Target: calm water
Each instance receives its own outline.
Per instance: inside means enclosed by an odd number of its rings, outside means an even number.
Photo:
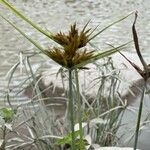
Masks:
[[[66,30],[72,23],[76,22],[81,28],[88,21],[91,19],[90,27],[95,27],[99,25],[98,31],[99,30],[107,25],[112,22],[126,15],[132,11],[138,10],[139,14],[137,25],[137,28],[139,36],[141,49],[146,59],[150,57],[149,47],[150,43],[150,0],[126,0],[122,1],[118,0],[60,0],[57,1],[53,0],[18,0],[20,1],[13,0],[9,0],[15,7],[22,11],[25,15],[38,24],[51,31],[52,32],[56,32],[62,30]],[[6,74],[10,69],[19,59],[19,53],[26,50],[31,51],[36,50],[34,46],[31,44],[0,17],[0,89],[1,99],[2,99],[6,90],[7,83]],[[129,18],[118,24],[112,27],[102,34],[95,39],[94,42],[96,46],[103,50],[108,47],[106,43],[110,43],[116,46],[120,44],[131,40],[132,38],[131,29],[134,18],[134,16],[130,16]],[[53,46],[52,45],[49,40],[34,30],[28,25],[2,6],[0,6],[0,13],[10,20],[22,29],[36,40],[40,42],[45,48]],[[10,87],[14,89],[14,93],[18,90],[19,82],[26,78],[26,75],[18,70],[15,74],[13,82],[12,82]],[[32,63],[34,68],[38,68],[44,60],[42,57],[36,56],[32,58]],[[134,53],[134,49],[133,46],[129,46],[126,50],[130,53]],[[48,60],[49,65],[53,66],[53,62]],[[17,99],[24,100],[19,94]],[[42,64],[45,66],[47,64]],[[13,91],[12,94],[13,97]]]

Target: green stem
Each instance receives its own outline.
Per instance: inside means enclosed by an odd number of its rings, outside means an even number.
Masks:
[[[6,125],[3,130],[3,142],[0,148],[0,150],[5,150],[6,142],[6,134],[7,130]]]
[[[142,94],[141,98],[140,103],[138,114],[137,122],[135,136],[134,149],[135,150],[137,149],[137,145],[138,141],[139,131],[141,119],[142,111],[143,107],[143,103],[145,92],[146,86],[146,82],[145,80],[144,86],[142,90]]]
[[[74,104],[73,100],[72,85],[72,71],[73,70],[69,69],[69,113],[71,125],[71,129],[72,135],[71,133],[72,137],[72,141],[71,150],[75,150],[75,138],[74,123]]]
[[[78,110],[78,115],[79,129],[80,133],[79,131],[80,137],[80,150],[83,150],[84,148],[83,136],[82,121],[82,116],[81,103],[80,92],[79,85],[78,72],[76,68],[75,73],[76,84],[77,96]]]

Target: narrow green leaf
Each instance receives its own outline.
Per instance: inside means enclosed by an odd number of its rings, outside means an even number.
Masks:
[[[26,17],[19,11],[9,3],[4,0],[0,0],[0,3],[7,7],[8,8],[14,13],[28,23],[40,32],[51,39],[52,41],[53,39],[53,37],[51,32],[48,32],[37,25],[35,24],[30,20]],[[88,41],[88,42],[95,38],[96,37],[101,33],[107,29],[115,24],[120,22],[125,19],[132,14],[134,13],[132,11],[131,13],[124,17],[112,23],[107,26],[91,37]],[[90,21],[85,25],[85,26],[83,30],[83,32],[85,28],[86,28]]]
[[[83,28],[84,29],[80,32],[84,32],[86,28],[90,22],[92,20],[89,20],[85,25]]]
[[[102,58],[107,57],[112,54],[121,50],[121,48],[122,48],[128,44],[132,42],[131,40],[130,42],[128,42],[117,47],[111,49],[97,54],[90,59],[77,65],[72,68],[74,69],[75,68],[79,68],[84,66],[97,60]]]
[[[1,5],[2,4],[9,9],[15,14],[28,23],[40,32],[51,39],[52,39],[52,33],[47,31],[43,29],[39,26],[34,23],[26,17],[14,7],[9,3],[4,0],[0,0]]]
[[[48,56],[47,51],[46,52],[42,46],[41,46],[35,41],[27,35],[15,25],[12,23],[7,19],[0,14],[0,16],[12,26],[19,32],[27,39],[34,45],[42,52]]]
[[[110,24],[104,28],[94,35],[87,41],[89,42],[90,41],[96,37],[101,33],[110,27],[117,23],[121,22],[122,21],[134,13],[135,12],[132,12],[130,13],[126,16]]]

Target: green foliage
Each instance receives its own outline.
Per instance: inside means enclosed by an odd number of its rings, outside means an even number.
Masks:
[[[13,118],[14,114],[14,111],[10,108],[1,108],[0,111],[0,115],[5,121],[6,122],[11,122]]]
[[[57,140],[56,144],[59,144],[57,145],[62,144],[60,145],[65,144],[67,144],[65,143],[71,144],[72,140],[72,133],[70,133],[68,134],[61,139]],[[74,132],[75,138],[76,139],[79,135],[80,131],[76,131]]]
[[[68,145],[69,146],[70,145],[71,147],[72,139],[72,133],[70,133],[66,135],[61,139],[57,140],[58,141],[54,144],[59,145]],[[79,137],[80,135],[80,131],[79,130],[74,132],[75,138],[75,144],[76,150],[80,150],[80,141]],[[85,139],[83,142],[83,146],[85,149],[85,146],[89,145],[87,141]]]

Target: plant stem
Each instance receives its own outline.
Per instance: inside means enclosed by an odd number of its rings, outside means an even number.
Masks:
[[[3,142],[1,146],[0,145],[0,150],[5,150],[6,142],[6,134],[7,130],[6,125],[3,130]]]
[[[78,107],[78,115],[79,129],[80,133],[79,131],[80,137],[80,150],[83,150],[84,148],[83,136],[82,121],[82,116],[81,103],[80,92],[79,85],[78,72],[76,68],[75,73],[76,84],[77,96],[77,101],[78,105],[77,103]]]
[[[142,94],[141,98],[140,103],[138,114],[137,122],[136,126],[135,139],[134,146],[134,150],[138,149],[137,148],[137,145],[138,141],[139,131],[141,119],[142,112],[143,106],[143,102],[145,93],[146,85],[146,81],[143,82],[145,82],[142,90]]]
[[[75,138],[74,123],[74,106],[73,108],[74,104],[73,100],[72,85],[72,71],[73,70],[69,69],[69,112],[71,125],[71,129],[72,135],[71,133],[72,137],[72,141],[71,150],[75,150]]]

